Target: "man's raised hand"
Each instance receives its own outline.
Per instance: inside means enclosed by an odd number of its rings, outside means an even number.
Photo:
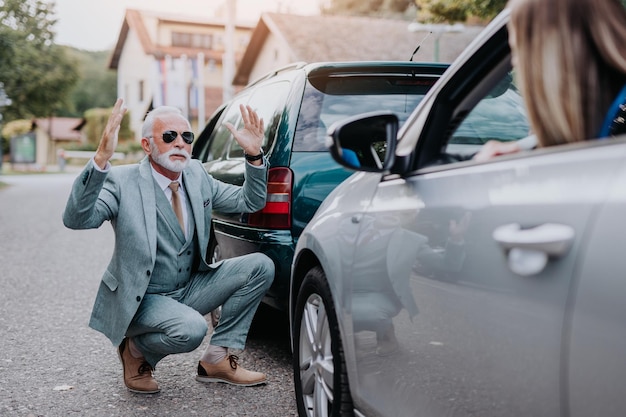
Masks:
[[[240,108],[243,121],[243,128],[237,131],[231,123],[224,123],[246,154],[252,155],[256,155],[260,152],[264,137],[264,124],[263,119],[259,118],[258,114],[249,106],[245,106],[241,103]]]
[[[105,169],[108,162],[115,152],[118,142],[118,136],[122,120],[127,111],[122,98],[118,98],[115,104],[102,134],[101,140],[94,158],[95,163],[102,169]]]

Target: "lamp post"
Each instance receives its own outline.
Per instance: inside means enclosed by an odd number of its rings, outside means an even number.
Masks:
[[[0,172],[2,171],[3,157],[3,143],[1,131],[3,116],[1,112],[3,108],[12,104],[11,100],[6,94],[4,88],[4,84],[0,81]]]
[[[452,25],[448,24],[425,24],[416,22],[412,22],[407,27],[408,31],[412,32],[425,31],[433,33],[435,35],[434,42],[434,61],[439,63],[439,42],[441,37],[444,33],[451,32],[463,32],[465,29],[464,25],[457,23]]]
[[[234,96],[233,80],[235,72],[235,40],[234,42],[235,32],[236,6],[236,0],[227,0],[227,15],[225,29],[225,50],[222,63],[223,73],[223,101],[228,101]]]

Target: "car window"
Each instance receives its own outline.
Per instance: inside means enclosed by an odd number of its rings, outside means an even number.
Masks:
[[[281,118],[283,110],[285,107],[290,89],[290,83],[286,80],[282,80],[255,88],[247,104],[255,110],[259,116],[264,121],[265,135],[262,147],[266,154],[271,147],[275,138]],[[232,141],[228,155],[229,158],[243,157],[243,150],[236,141]]]
[[[209,139],[215,129],[215,127],[222,116],[226,107],[225,105],[220,105],[213,115],[193,143],[192,148],[192,158],[198,159],[203,162],[206,162],[209,151]]]
[[[217,123],[208,141],[208,151],[201,152],[202,158],[200,159],[204,162],[223,158],[226,147],[232,136],[229,130],[223,125],[225,122],[229,122],[236,126],[238,125],[241,115],[239,105],[247,101],[247,94],[235,98],[225,111],[222,114],[221,118]]]
[[[531,135],[530,126],[522,96],[516,85],[513,71],[509,71],[491,90],[487,95],[480,100],[477,104],[467,115],[453,133],[448,142],[446,153],[453,154],[470,155],[478,151],[481,146],[489,140],[507,141],[517,141]]]
[[[418,78],[370,76],[360,76],[358,77],[331,77],[320,80],[310,80],[307,85],[297,124],[293,147],[294,151],[326,151],[325,138],[327,129],[332,123],[350,116],[374,111],[387,110],[396,114],[399,118],[402,125],[437,79],[437,77],[428,78],[422,77]]]

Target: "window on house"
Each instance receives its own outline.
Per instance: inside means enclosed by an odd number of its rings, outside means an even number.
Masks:
[[[194,34],[192,38],[192,47],[207,49],[212,49],[213,45],[212,44],[213,39],[212,35],[208,34]]]
[[[138,92],[138,96],[139,102],[143,102],[144,100],[144,81],[142,80],[139,81]]]
[[[188,47],[208,49],[212,49],[213,45],[213,38],[211,34],[188,33],[182,32],[172,32],[172,46],[183,47]]]
[[[191,45],[191,33],[173,32],[172,35],[172,46],[187,47]]]

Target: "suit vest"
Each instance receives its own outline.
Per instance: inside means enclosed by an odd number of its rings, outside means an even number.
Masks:
[[[187,204],[189,234],[186,239],[180,227],[176,216],[170,203],[163,192],[155,181],[156,208],[157,214],[157,247],[155,264],[146,293],[156,294],[165,294],[179,289],[185,286],[194,270],[194,261],[197,257],[198,243],[194,218],[190,203]]]

